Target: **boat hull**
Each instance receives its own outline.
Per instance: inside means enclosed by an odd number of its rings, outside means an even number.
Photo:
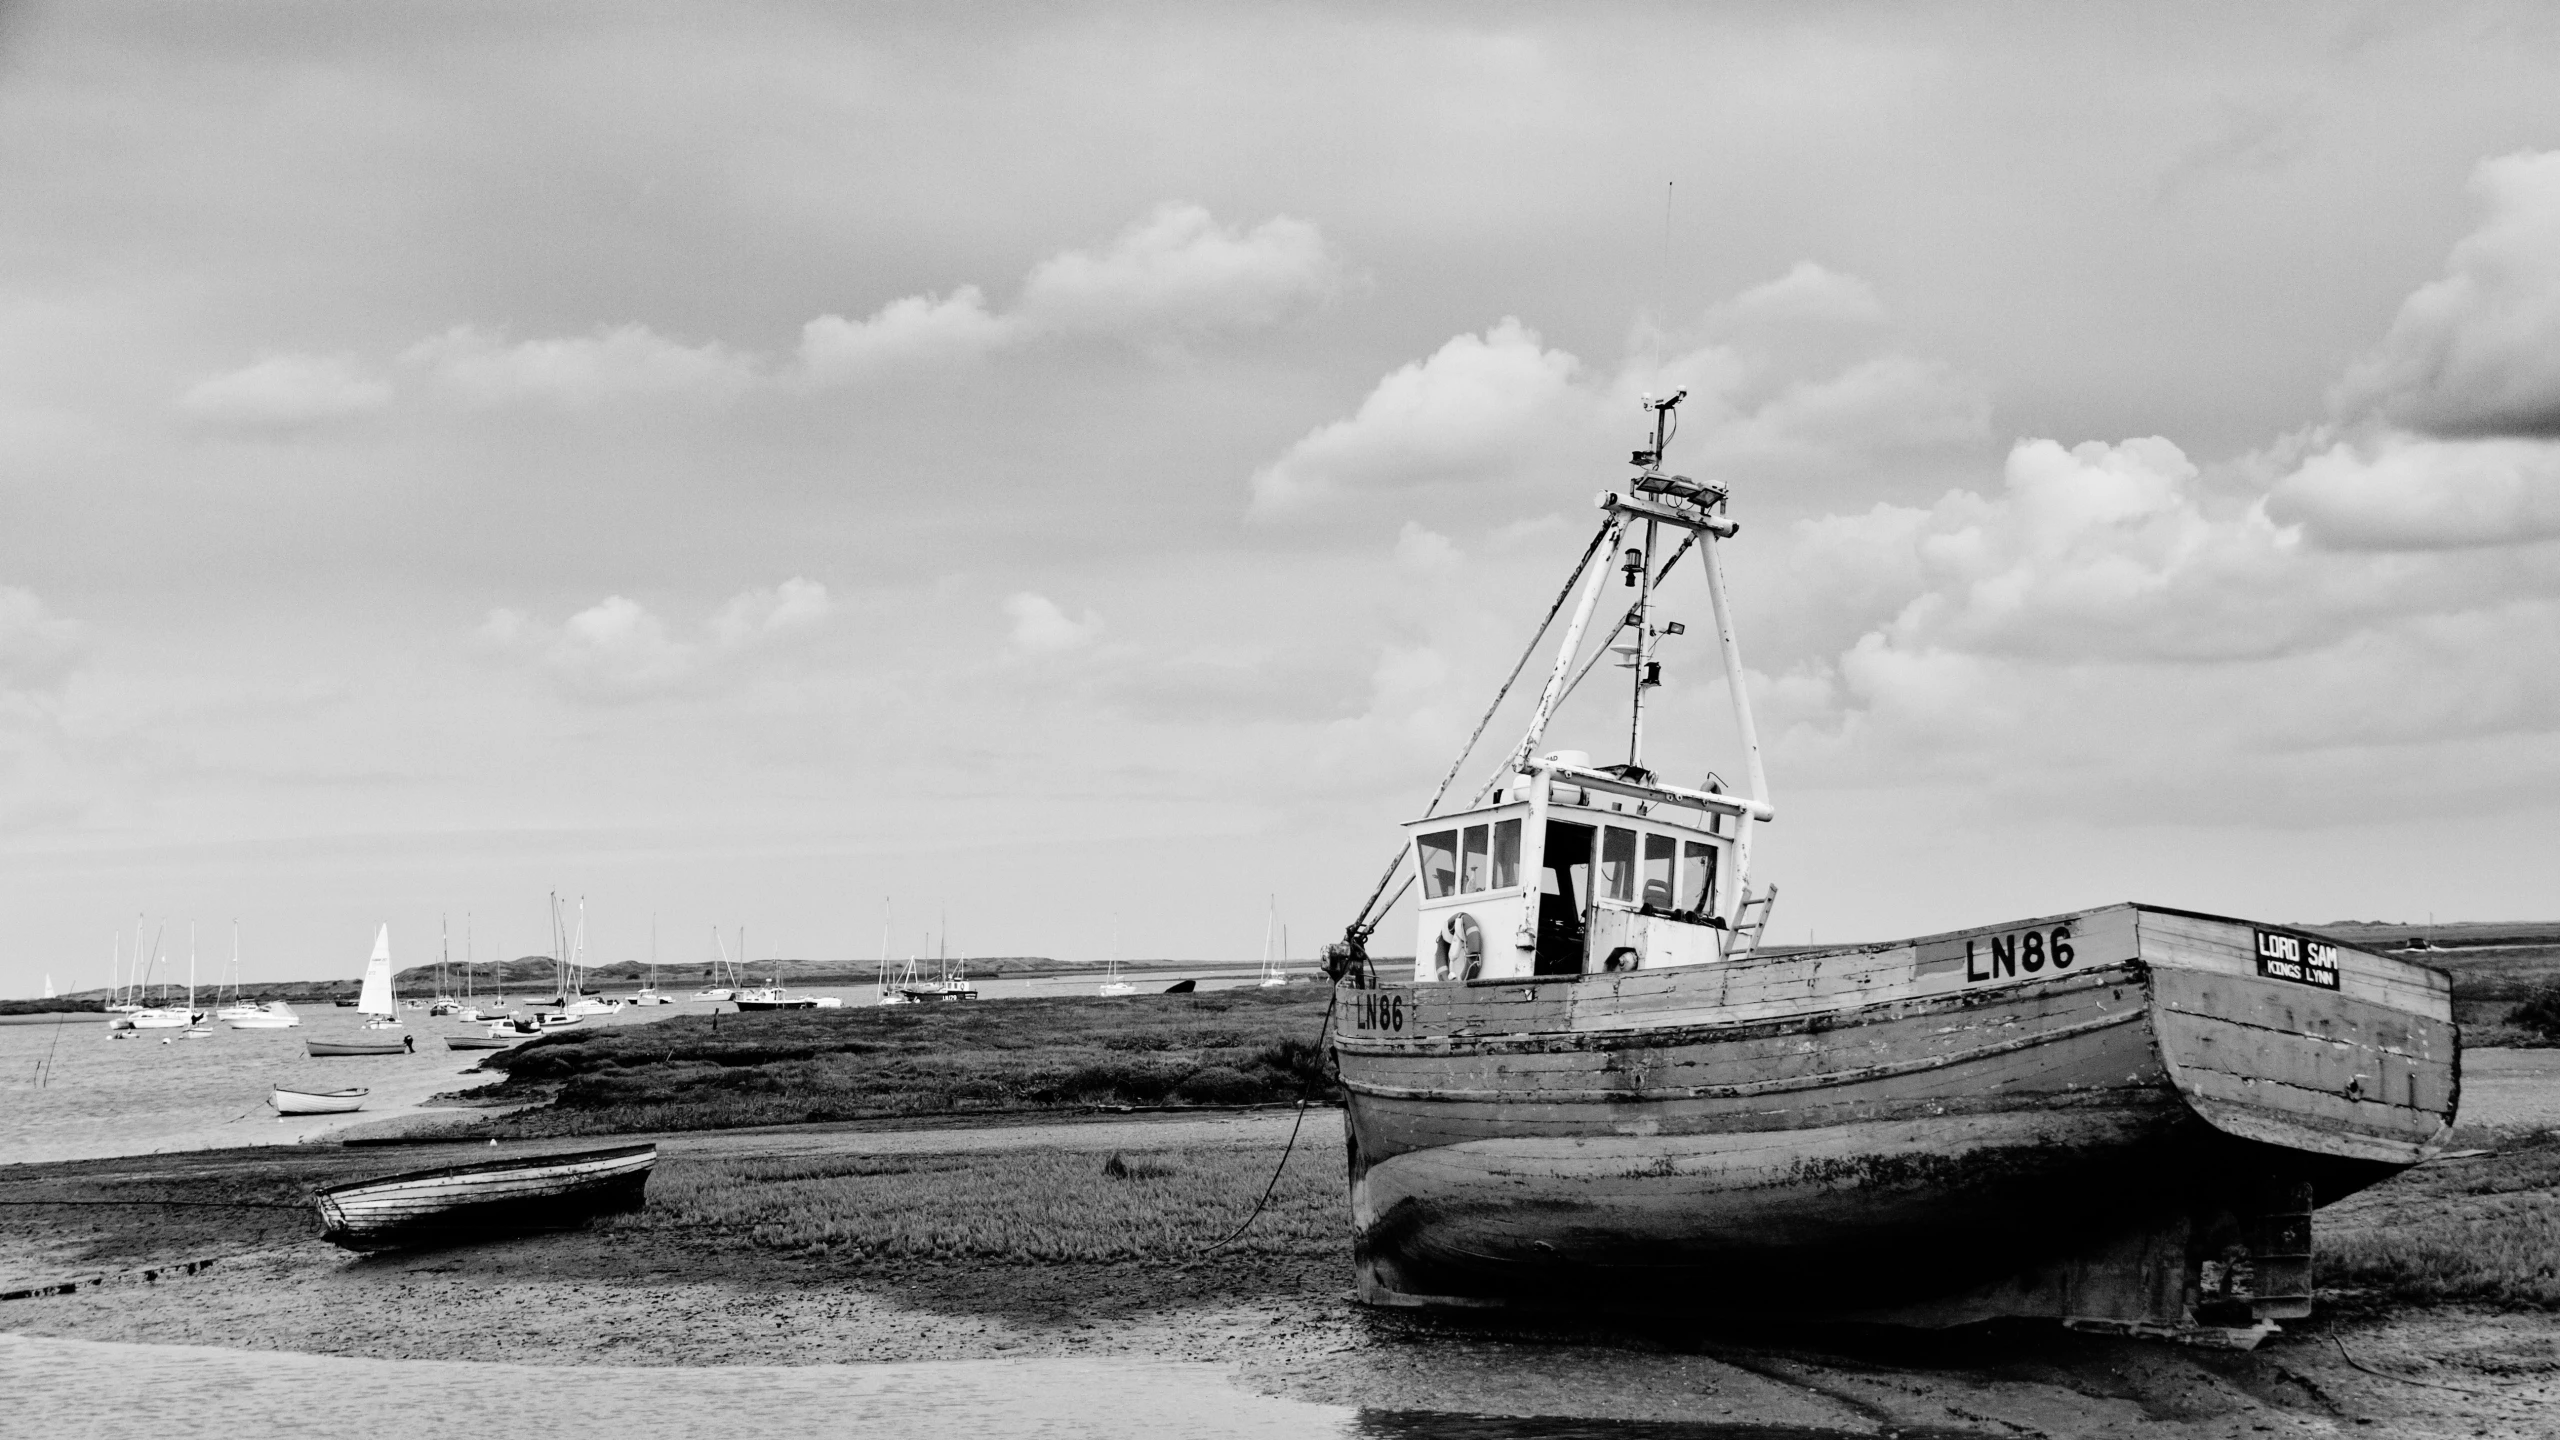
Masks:
[[[645,1144],[561,1155],[536,1156],[408,1173],[331,1187],[314,1195],[326,1240],[352,1250],[371,1251],[478,1241],[541,1230],[575,1227],[597,1214],[640,1207],[655,1157],[655,1146]]]
[[[447,1049],[457,1051],[506,1049],[523,1042],[524,1036],[449,1035],[442,1038]]]
[[[281,1115],[304,1115],[350,1113],[359,1110],[370,1091],[362,1088],[329,1092],[303,1092],[275,1086],[271,1091],[269,1104]]]
[[[755,1000],[738,1000],[733,1002],[740,1012],[806,1010],[817,1008],[817,1001],[813,998],[775,1001]]]
[[[2308,1313],[2310,1210],[2421,1160],[2450,1124],[2459,1080],[2448,990],[2434,971],[2352,951],[2342,992],[2261,976],[2235,958],[2265,927],[2125,906],[1888,946],[1624,974],[1342,989],[1340,1041],[1359,1292],[1373,1303],[1487,1305],[1605,1296],[1609,1303],[1956,1323],[2011,1313],[2166,1326]],[[2019,935],[2038,934],[2034,970],[2018,969]]]
[[[402,1035],[391,1039],[335,1040],[307,1037],[305,1043],[307,1055],[317,1058],[355,1056],[395,1055],[415,1051],[414,1036]]]

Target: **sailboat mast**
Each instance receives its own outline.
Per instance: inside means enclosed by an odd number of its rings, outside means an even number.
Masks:
[[[187,995],[187,1010],[192,1024],[196,984],[196,924],[191,920],[189,928],[189,961]]]

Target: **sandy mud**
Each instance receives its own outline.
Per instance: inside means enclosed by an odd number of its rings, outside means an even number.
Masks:
[[[0,1302],[0,1330],[52,1336],[396,1358],[701,1365],[1104,1355],[1216,1361],[1261,1392],[1377,1409],[1794,1425],[1879,1434],[1910,1430],[2007,1436],[2548,1435],[2560,1410],[2560,1328],[2549,1315],[2446,1309],[2306,1322],[2251,1355],[2082,1336],[2041,1325],[1997,1325],[1927,1336],[1899,1332],[1472,1324],[1367,1310],[1350,1302],[1339,1254],[1188,1256],[1146,1263],[1038,1265],[779,1254],[721,1235],[693,1235],[608,1220],[584,1232],[358,1259],[319,1242],[307,1212],[292,1207],[168,1210],[0,1205],[0,1277],[97,1276],[70,1292]],[[773,1131],[661,1137],[664,1168],[744,1156],[1058,1149],[1276,1148],[1286,1113],[963,1129]],[[12,1167],[0,1173],[0,1198],[23,1203],[153,1193],[236,1199],[472,1156],[471,1146],[331,1147]],[[1301,1145],[1338,1146],[1338,1116],[1312,1115]]]

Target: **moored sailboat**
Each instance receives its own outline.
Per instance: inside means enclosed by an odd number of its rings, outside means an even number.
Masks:
[[[415,1050],[414,1037],[401,1033],[405,1028],[398,1019],[392,989],[392,975],[387,923],[380,927],[363,978],[360,994],[354,1008],[369,1018],[363,1024],[364,1036],[346,1040],[305,1037],[306,1052],[313,1057],[392,1054]]]
[[[1773,820],[1716,545],[1735,534],[1724,489],[1660,469],[1674,398],[1652,403],[1655,432],[1628,493],[1603,495],[1604,519],[1564,596],[1581,593],[1525,735],[1469,807],[1409,823],[1406,850],[1421,888],[1413,974],[1386,978],[1367,959],[1368,913],[1333,948],[1359,1296],[1392,1305],[1588,1305],[1949,1325],[2000,1316],[2049,1317],[2087,1328],[2249,1341],[2310,1310],[2312,1210],[2429,1157],[2448,1131],[2458,1088],[2458,1041],[2443,973],[2293,928],[2132,903],[2046,915],[1881,944],[1764,953],[1760,944],[1776,889],[1753,890],[1753,827]],[[1655,587],[1690,547],[1699,552],[1749,789],[1667,783],[1643,763],[1643,705],[1660,672]],[[1637,592],[1614,651],[1632,674],[1626,762],[1541,747],[1612,568]],[[1666,531],[1687,532],[1668,563],[1656,558]]]

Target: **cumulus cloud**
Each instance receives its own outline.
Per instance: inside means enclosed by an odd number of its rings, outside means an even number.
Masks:
[[[1173,352],[1205,335],[1273,326],[1335,294],[1341,284],[1342,264],[1316,225],[1278,216],[1249,228],[1223,223],[1199,205],[1171,203],[1158,207],[1101,248],[1064,251],[1033,265],[1011,310],[997,309],[977,284],[890,300],[861,320],[830,312],[805,322],[793,352],[778,358],[714,341],[688,345],[638,323],[603,326],[587,335],[514,339],[491,327],[462,323],[409,347],[398,359],[436,383],[476,404],[542,403],[575,409],[618,401],[681,398],[722,404],[760,386],[805,391],[865,382],[910,366],[965,363],[1024,344],[1084,336],[1116,337],[1150,351]],[[196,384],[178,398],[179,410],[201,421],[245,428],[291,429],[380,410],[394,400],[393,387],[351,359],[282,354]]]
[[[463,324],[413,346],[401,357],[474,402],[489,404],[536,400],[577,408],[619,399],[685,396],[715,400],[732,399],[757,381],[759,364],[753,357],[715,342],[689,346],[667,338],[640,324],[600,328],[591,335],[508,342],[501,333]]]
[[[1579,488],[1568,477],[1610,478],[1602,457],[1623,456],[1647,431],[1642,396],[1687,390],[1679,421],[1681,463],[1705,473],[1793,489],[1855,485],[1884,466],[1937,468],[1979,454],[1989,437],[1989,403],[1979,384],[1944,363],[1916,358],[1889,348],[1883,306],[1864,282],[1807,263],[1712,307],[1684,332],[1641,330],[1631,351],[1613,366],[1596,366],[1545,342],[1517,318],[1450,340],[1432,354],[1383,376],[1353,414],[1315,428],[1251,476],[1251,510],[1262,518],[1317,515],[1363,497],[1390,498],[1442,487],[1449,499],[1552,501]]]
[[[2533,439],[2442,440],[2391,432],[2354,441],[2340,441],[2310,456],[2274,486],[2270,508],[2277,517],[2303,524],[2321,543],[2339,548],[2381,550],[2485,547],[2529,542],[2560,536],[2560,444]]]
[[[54,614],[39,597],[22,589],[0,585],[0,692],[26,692],[46,689],[58,683],[75,666],[82,652],[81,630],[74,622]]]
[[[1483,333],[1456,336],[1425,360],[1404,365],[1380,380],[1352,416],[1320,426],[1255,473],[1251,482],[1254,510],[1267,515],[1309,509],[1344,494],[1388,492],[1514,469],[1525,451],[1566,452],[1597,420],[1597,396],[1581,380],[1582,364],[1574,355],[1546,347],[1536,333],[1508,317]]]
[[[284,353],[268,357],[247,367],[201,380],[179,395],[178,410],[203,423],[244,429],[291,430],[360,416],[384,409],[393,399],[392,387],[349,358]]]
[[[1098,615],[1088,609],[1081,619],[1070,617],[1061,607],[1047,597],[1031,592],[1018,592],[1007,597],[1003,605],[1011,623],[1010,638],[1015,647],[1034,654],[1055,654],[1087,648],[1099,638],[1104,624]]]
[[[2560,762],[2461,777],[2373,771],[2373,748],[2544,735],[2560,728],[2560,681],[2516,680],[2512,669],[2560,656],[2560,577],[2546,563],[2487,568],[2458,556],[2375,555],[2319,546],[2261,501],[2216,497],[2177,447],[2157,438],[2068,448],[2040,439],[2013,448],[1997,493],[1950,492],[1928,508],[1886,506],[1797,524],[1771,562],[1756,598],[1775,612],[1822,615],[1765,690],[1786,759],[1833,784],[1961,781],[2006,794],[2027,787],[2152,815],[2164,804],[2236,809],[2283,802],[2291,819],[2329,813],[2329,802],[2305,781],[2391,792],[2560,781]]]
[[[1164,204],[1098,251],[1067,251],[1037,264],[1024,282],[1019,309],[1032,323],[1066,332],[1174,335],[1269,326],[1332,294],[1339,283],[1339,264],[1316,226],[1289,217],[1274,217],[1249,230],[1221,224],[1200,205]]]
[[[682,691],[718,677],[738,661],[768,643],[812,627],[831,613],[832,604],[822,584],[795,577],[774,589],[745,592],[727,601],[702,622],[696,639],[679,635],[647,608],[625,596],[611,595],[553,627],[509,608],[492,611],[480,629],[479,639],[494,652],[532,667],[574,695],[591,700],[631,700]]]
[[[910,296],[888,303],[864,321],[851,321],[829,313],[805,324],[797,354],[800,379],[819,386],[861,380],[903,365],[971,360],[1021,339],[1028,329],[1018,317],[992,314],[977,286],[963,285],[947,296]]]
[[[2513,155],[2481,163],[2471,185],[2487,212],[2485,222],[2453,247],[2444,275],[2409,296],[2380,347],[2345,378],[2332,400],[2347,419],[2371,413],[2392,424],[2438,436],[2528,436],[2560,440],[2560,152]]]

